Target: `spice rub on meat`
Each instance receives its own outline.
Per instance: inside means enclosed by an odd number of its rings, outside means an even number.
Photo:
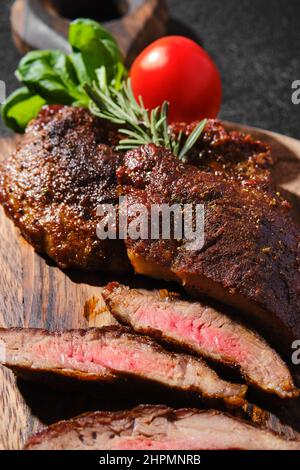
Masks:
[[[254,317],[275,337],[290,350],[292,339],[300,337],[300,298],[299,229],[287,213],[287,204],[271,189],[269,168],[273,161],[268,146],[236,132],[227,132],[219,122],[209,120],[199,140],[189,156],[192,165],[183,164],[166,149],[156,147],[152,144],[121,154],[113,150],[117,139],[116,130],[106,123],[92,116],[88,110],[70,107],[50,106],[43,109],[35,121],[30,124],[20,147],[2,166],[0,173],[0,200],[6,212],[37,251],[46,253],[62,268],[77,268],[118,273],[131,269],[130,263],[138,273],[180,282],[189,293],[197,296],[203,294],[236,307]],[[205,204],[205,243],[201,250],[187,250],[184,240],[126,240],[127,254],[123,240],[98,240],[96,232],[97,223],[96,208],[101,203],[118,203],[118,195],[127,195],[127,204],[142,203],[148,206],[153,202],[157,204],[192,203]],[[193,126],[178,125],[173,127],[173,133],[182,128],[187,135]]]
[[[117,199],[116,168],[120,165],[122,156],[114,151],[109,145],[116,134],[109,126],[91,115],[88,110],[82,108],[55,106],[46,106],[40,113],[36,120],[30,124],[19,148],[2,167],[0,173],[0,200],[6,212],[20,229],[24,237],[40,252],[47,253],[61,268],[79,268],[89,270],[98,270],[114,272],[125,272],[130,269],[123,243],[117,240],[98,240],[96,233],[96,227],[99,220],[96,216],[97,205],[103,203],[115,203]]]
[[[244,185],[248,187],[255,185],[262,187],[270,185],[271,179],[270,168],[274,165],[274,160],[269,146],[263,142],[253,139],[249,134],[245,135],[237,131],[228,131],[220,121],[209,119],[200,137],[190,151],[188,157],[189,163],[195,165],[203,171],[212,173],[216,175],[220,175],[227,179],[238,180]],[[198,121],[190,124],[174,124],[171,128],[173,133],[177,134],[181,131],[184,139],[188,137],[198,123]]]
[[[47,253],[61,268],[75,268],[114,272],[127,272],[130,268],[123,242],[116,240],[98,240],[96,233],[97,220],[96,213],[97,205],[103,203],[117,203],[119,192],[116,179],[116,168],[122,164],[123,154],[114,151],[114,144],[119,140],[116,130],[112,125],[93,116],[85,109],[66,106],[45,106],[34,121],[28,126],[25,136],[17,150],[0,168],[0,200],[7,214],[20,229],[23,235],[35,248],[38,252]],[[248,178],[252,183],[254,172],[260,183],[269,181],[269,167],[272,162],[269,148],[263,144],[239,133],[227,132],[219,121],[209,120],[200,138],[189,157],[193,163],[208,172],[221,172],[224,178]],[[173,133],[183,129],[185,136],[190,133],[194,125],[173,125]]]
[[[287,212],[286,203],[271,188],[262,191],[259,186],[248,188],[234,180],[228,180],[222,176],[204,172],[194,166],[181,163],[169,152],[152,144],[127,152],[123,166],[118,169],[119,182],[127,196],[128,209],[134,204],[143,204],[149,208],[152,203],[159,204],[190,203],[203,204],[205,213],[204,238],[204,246],[197,250],[186,249],[190,241],[181,239],[126,239],[128,255],[136,272],[153,277],[180,282],[189,293],[198,296],[203,294],[233,306],[247,313],[253,319],[257,320],[284,348],[290,352],[292,340],[300,336],[300,268],[299,227],[295,225]]]

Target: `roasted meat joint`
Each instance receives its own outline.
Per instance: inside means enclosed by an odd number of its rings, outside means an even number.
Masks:
[[[103,25],[87,17],[71,21],[64,19],[61,34],[69,23],[68,43],[63,50],[32,50],[23,56],[15,73],[22,87],[7,97],[0,110],[4,124],[21,135],[0,140],[0,222],[3,235],[0,251],[0,449],[38,450],[161,450],[300,450],[300,371],[295,347],[300,343],[300,280],[299,179],[283,173],[284,186],[274,176],[284,167],[299,168],[300,154],[296,152],[297,142],[285,136],[285,146],[280,145],[280,135],[217,119],[221,103],[221,77],[213,60],[196,42],[181,36],[164,36],[135,57],[124,57],[124,51],[136,51],[122,42],[122,50]],[[121,20],[123,32],[138,22],[129,20],[136,3],[140,4],[138,19],[146,12],[148,34],[151,9],[166,2],[130,2],[131,7]]]

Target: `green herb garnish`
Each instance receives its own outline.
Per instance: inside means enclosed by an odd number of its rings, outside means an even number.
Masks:
[[[121,89],[117,90],[113,87],[108,87],[104,81],[101,88],[94,83],[92,87],[88,84],[84,85],[84,89],[91,100],[90,105],[90,109],[93,114],[101,118],[120,125],[126,125],[126,128],[120,127],[119,132],[127,136],[119,141],[118,150],[126,150],[150,143],[170,149],[174,155],[178,156],[180,160],[186,161],[186,156],[201,134],[206,124],[207,120],[205,119],[200,122],[186,140],[181,147],[182,136],[181,132],[177,137],[169,133],[168,122],[168,111],[169,105],[166,100],[161,106],[149,111],[145,107],[141,96],[138,103],[133,95],[130,80],[124,81]]]
[[[119,131],[124,137],[119,141],[118,150],[132,149],[141,145],[151,143],[167,148],[181,160],[185,162],[188,153],[198,139],[206,124],[206,120],[201,121],[185,141],[181,132],[177,135],[170,132],[168,124],[168,115],[169,105],[166,101],[160,106],[150,111],[145,108],[142,98],[137,101],[134,96],[131,88],[130,79],[126,80],[127,72],[122,61],[121,53],[115,40],[98,22],[88,19],[80,18],[70,23],[69,36],[69,42],[73,52],[68,55],[59,51],[44,50],[40,51],[31,51],[22,58],[15,75],[23,86],[8,97],[1,108],[1,115],[6,125],[17,132],[23,132],[30,120],[36,117],[42,106],[46,104],[58,104],[88,107],[93,114],[116,124],[120,125]]]
[[[43,104],[62,104],[89,107],[89,98],[83,89],[83,85],[95,81],[100,81],[104,69],[107,83],[113,87],[119,88],[127,73],[122,61],[121,53],[115,40],[98,22],[88,19],[79,18],[70,24],[69,35],[69,42],[73,52],[68,55],[58,51],[45,50],[29,52],[22,58],[16,71],[16,75],[23,87],[10,95],[1,107],[2,118],[6,125],[17,132],[24,132],[29,121],[36,117]]]
[[[42,106],[46,104],[46,101],[41,97],[33,92],[30,92],[27,87],[23,87],[14,91],[6,100],[1,109],[2,118],[6,125],[8,127],[19,133],[22,133],[26,127],[29,121],[36,117]]]

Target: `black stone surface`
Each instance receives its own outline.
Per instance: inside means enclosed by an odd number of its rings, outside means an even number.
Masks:
[[[172,19],[169,30],[171,34],[183,33],[198,39],[215,60],[221,72],[223,83],[223,102],[220,117],[226,119],[264,128],[300,138],[300,105],[293,105],[291,99],[291,83],[295,80],[300,80],[300,0],[167,0]],[[11,38],[9,19],[9,10],[12,0],[0,0],[0,79],[6,81],[8,93],[17,87],[17,83],[13,73],[20,56],[14,47]],[[1,121],[0,126],[1,135],[8,134]]]

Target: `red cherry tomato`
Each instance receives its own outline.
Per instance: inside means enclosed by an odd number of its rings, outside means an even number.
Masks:
[[[198,119],[209,118],[215,118],[219,112],[221,101],[221,81],[219,73],[214,63],[207,53],[195,42],[187,38],[179,36],[162,37],[148,46],[135,60],[130,70],[131,83],[135,97],[142,96],[146,108],[151,109],[162,104],[165,99],[170,102],[169,122],[179,121],[190,122]]]

